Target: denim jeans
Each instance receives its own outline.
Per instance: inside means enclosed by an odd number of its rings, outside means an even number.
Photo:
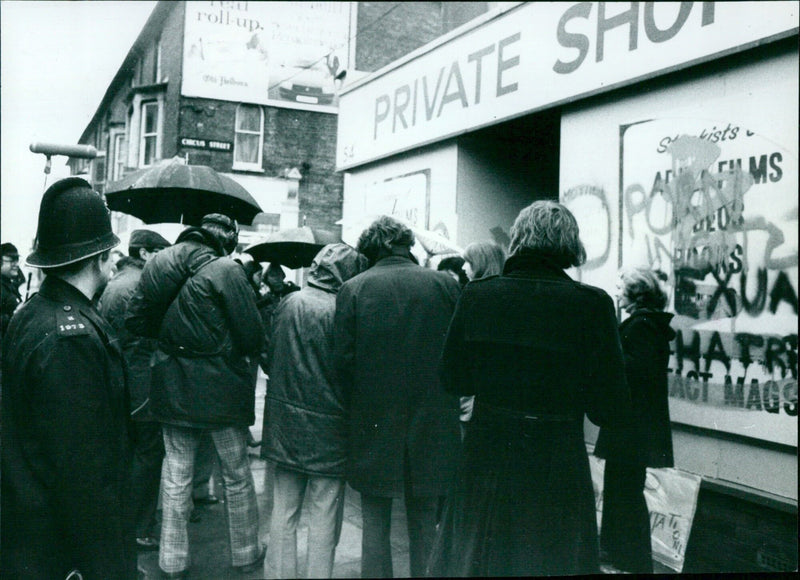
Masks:
[[[194,468],[195,454],[204,430],[162,424],[165,452],[162,474],[162,503],[163,513],[159,560],[159,565],[164,572],[171,573],[185,571],[189,566],[188,521],[192,506],[192,481]],[[254,562],[260,554],[258,539],[258,511],[254,484],[246,447],[247,427],[228,427],[210,431],[219,458],[224,485],[232,566],[242,566]]]
[[[297,578],[297,529],[304,500],[308,510],[307,573],[306,578],[331,578],[335,552],[342,526],[345,487],[343,478],[316,476],[302,473],[275,465],[274,472],[274,502],[271,521],[270,544],[268,551],[268,563],[275,578]]]

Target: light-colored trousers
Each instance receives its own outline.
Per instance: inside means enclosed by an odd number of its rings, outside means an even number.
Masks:
[[[192,507],[192,484],[196,451],[205,430],[162,424],[165,450],[165,456],[162,468],[162,526],[159,555],[159,565],[164,572],[171,573],[185,571],[189,566],[188,522]],[[209,431],[219,458],[224,487],[232,566],[248,565],[256,560],[260,552],[258,540],[258,509],[252,473],[249,462],[246,445],[248,429],[244,427],[228,427]]]
[[[304,500],[306,501],[308,526],[307,557],[307,578],[331,578],[335,551],[340,536],[343,514],[345,484],[343,478],[316,476],[306,474],[275,465],[273,505],[268,553],[269,571],[278,578],[298,578],[297,563],[297,529]]]

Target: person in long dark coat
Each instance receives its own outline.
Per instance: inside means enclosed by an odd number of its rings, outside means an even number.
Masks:
[[[627,381],[631,391],[634,419],[629,428],[601,428],[594,454],[605,459],[602,524],[600,542],[604,557],[616,568],[634,573],[653,573],[649,512],[644,495],[646,467],[672,467],[674,463],[668,400],[667,371],[671,341],[676,333],[669,325],[673,315],[663,311],[668,300],[655,272],[645,268],[635,268],[621,272],[619,306],[631,315],[619,326],[624,356]]]
[[[447,335],[442,357],[442,373],[446,391],[459,395],[475,395],[473,415],[464,443],[464,462],[447,502],[427,573],[437,576],[522,576],[590,574],[599,572],[597,531],[594,495],[583,431],[584,415],[600,427],[629,421],[630,396],[627,388],[613,302],[603,290],[573,281],[563,270],[584,263],[586,253],[580,241],[577,222],[566,207],[551,201],[538,201],[521,211],[511,229],[510,255],[502,274],[470,282],[463,290]]]
[[[13,316],[3,342],[2,457],[2,550],[0,554],[0,574],[7,579],[63,579],[71,576],[88,580],[136,578],[134,531],[127,504],[127,491],[130,456],[127,389],[123,356],[112,329],[92,304],[108,281],[112,267],[110,250],[120,242],[111,230],[110,215],[102,198],[81,178],[67,178],[54,183],[42,197],[35,250],[27,257],[27,265],[43,269],[46,275],[39,291]]]
[[[458,283],[449,275],[419,266],[409,256],[415,238],[410,229],[392,218],[385,216],[376,221],[361,234],[357,248],[374,266],[344,283],[337,296],[334,332],[336,362],[349,414],[348,460],[346,470],[348,483],[360,493],[363,518],[362,577],[393,577],[390,536],[392,498],[404,496],[408,519],[411,576],[421,576],[435,535],[438,507],[453,477],[460,449],[458,398],[443,391],[438,373],[439,358],[447,327],[460,291]]]
[[[137,548],[144,550],[158,549],[156,513],[164,452],[160,424],[153,419],[149,407],[150,385],[151,381],[150,358],[156,347],[155,339],[133,336],[125,327],[125,316],[139,280],[145,263],[159,251],[170,246],[169,242],[158,233],[147,229],[138,229],[131,232],[127,255],[116,263],[117,272],[108,284],[99,300],[98,309],[114,330],[127,363],[128,377],[133,455],[131,470],[131,502],[136,531]]]

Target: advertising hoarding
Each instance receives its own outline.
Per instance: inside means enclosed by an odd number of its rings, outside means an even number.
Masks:
[[[678,332],[670,363],[670,407],[672,420],[788,445],[797,446],[798,210],[798,152],[783,135],[761,135],[738,121],[735,107],[728,111],[716,109],[716,118],[656,118],[621,127],[622,192],[621,251],[623,265],[648,265],[668,273],[671,295],[670,310],[676,314],[671,326]]]
[[[336,112],[338,101],[336,76],[349,68],[351,18],[355,9],[351,2],[298,2],[188,1],[186,7],[182,83],[181,93],[185,96],[208,98],[237,102]]]

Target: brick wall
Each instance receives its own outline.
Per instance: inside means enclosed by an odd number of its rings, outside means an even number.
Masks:
[[[254,175],[279,177],[286,168],[297,168],[303,176],[298,187],[299,216],[306,216],[306,226],[339,232],[341,228],[334,223],[341,218],[343,186],[343,175],[335,172],[335,154],[338,116],[333,114],[265,106],[263,165],[265,171]],[[233,142],[236,107],[237,103],[195,98],[182,98],[179,110],[179,136]],[[178,147],[179,154],[188,153],[190,163],[207,165],[221,172],[231,172],[234,153]]]
[[[797,569],[798,543],[798,524],[796,508],[792,513],[761,505],[736,497],[701,487],[696,511],[685,555],[684,573],[692,574],[715,573],[742,573],[787,572]]]
[[[355,66],[356,70],[371,72],[381,68],[479,15],[487,11],[487,2],[359,2],[357,16],[357,32]]]

